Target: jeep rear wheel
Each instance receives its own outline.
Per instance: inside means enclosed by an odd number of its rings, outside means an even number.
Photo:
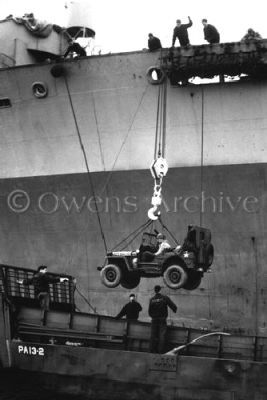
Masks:
[[[138,274],[134,272],[130,273],[123,273],[121,280],[121,286],[127,289],[132,289],[138,286],[140,282],[140,278],[139,274]]]
[[[188,290],[193,290],[197,288],[200,285],[202,277],[202,274],[199,273],[195,271],[189,271],[188,274],[188,278],[186,282],[183,287],[183,289]]]
[[[169,266],[168,266],[165,271],[163,275],[163,280],[167,286],[173,289],[178,289],[184,287],[187,281],[188,275],[184,267],[183,267],[179,265],[173,264]]]
[[[119,267],[117,265],[113,264],[107,264],[101,271],[101,280],[104,285],[110,288],[114,288],[118,286],[120,284],[121,278],[121,271]]]

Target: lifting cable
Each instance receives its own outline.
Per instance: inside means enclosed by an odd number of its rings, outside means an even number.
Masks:
[[[149,225],[153,223],[153,221],[149,220],[146,225],[147,226],[145,226],[134,235],[130,242],[126,243],[126,245],[121,249],[123,250],[133,242],[135,238],[141,234]]]
[[[143,231],[151,224],[152,224],[153,221],[149,220],[137,228],[132,232],[125,238],[115,246],[114,247],[111,251],[113,251],[117,248],[121,246],[124,242],[127,242],[125,247],[122,249],[120,250],[122,250],[128,245]],[[127,240],[132,236],[134,236],[128,244]]]
[[[200,198],[202,198],[203,186],[203,180],[204,156],[204,90],[202,86],[201,95],[201,120],[201,156],[200,175]],[[200,206],[200,227],[202,227],[203,219],[203,213],[202,206]]]
[[[175,237],[172,233],[168,228],[162,221],[161,216],[160,218],[160,215],[158,219],[164,230],[165,229],[167,231],[177,245],[179,245],[179,243]]]
[[[88,182],[92,192],[95,206],[96,210],[97,217],[101,235],[103,242],[105,250],[106,253],[107,251],[107,246],[105,237],[101,221],[99,210],[97,204],[95,192],[92,178],[90,173],[88,161],[87,157],[83,143],[78,124],[73,104],[69,88],[67,79],[65,75],[64,76],[65,84],[66,86],[70,104],[76,129],[77,137],[78,135],[79,142],[83,155],[87,172]]]
[[[161,194],[163,177],[167,175],[168,167],[167,162],[165,158],[166,142],[166,116],[167,94],[167,80],[165,80],[163,84],[159,85],[157,106],[156,127],[154,149],[154,160],[152,163],[150,168],[152,176],[154,179],[154,190],[153,195],[151,201],[152,207],[148,211],[148,217],[152,220],[157,220],[160,214],[159,208],[162,202],[162,198]]]
[[[166,117],[167,95],[167,80],[165,80],[163,84],[159,85],[158,98],[157,106],[156,129],[155,139],[154,152],[154,160],[158,157],[165,157],[166,143]]]

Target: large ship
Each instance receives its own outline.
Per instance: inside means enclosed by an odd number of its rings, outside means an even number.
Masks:
[[[68,46],[68,39],[80,33],[94,35],[92,27],[72,26],[64,30],[57,26],[41,26],[32,21],[10,17],[0,23],[1,40],[0,101],[1,127],[1,264],[31,268],[45,263],[53,271],[76,276],[79,290],[93,306],[98,314],[115,315],[130,293],[124,288],[107,289],[101,282],[97,268],[103,261],[107,249],[112,249],[122,238],[126,237],[147,219],[147,211],[150,207],[153,182],[149,169],[154,153],[159,86],[166,82],[166,158],[170,167],[163,185],[162,219],[181,243],[188,225],[203,225],[211,230],[215,253],[212,272],[204,276],[199,287],[192,291],[163,289],[178,306],[178,314],[169,314],[169,322],[177,327],[225,331],[262,338],[267,336],[265,305],[267,299],[265,258],[266,254],[266,98],[266,41],[196,46],[186,49],[163,50],[154,52],[145,51],[69,58],[61,58]],[[141,279],[140,285],[134,290],[144,310],[140,318],[145,324],[149,320],[146,310],[154,285],[161,282],[161,278]],[[220,74],[219,83],[195,84],[187,80],[195,76],[210,78]],[[87,304],[77,297],[76,306],[85,312]],[[220,398],[236,398],[234,388]],[[253,398],[262,399],[267,389],[261,389]],[[141,242],[137,237],[130,250],[138,248]],[[238,76],[235,80],[225,80],[223,75]],[[210,399],[217,394],[212,394],[202,397]]]

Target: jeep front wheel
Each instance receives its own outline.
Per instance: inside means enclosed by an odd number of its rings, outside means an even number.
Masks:
[[[118,286],[120,284],[121,278],[121,271],[119,267],[117,265],[113,264],[107,264],[101,271],[101,280],[104,285],[110,288],[114,288]]]
[[[182,266],[173,264],[167,267],[163,275],[163,280],[167,286],[173,289],[177,289],[182,288],[185,284],[187,280],[188,276],[186,270]]]

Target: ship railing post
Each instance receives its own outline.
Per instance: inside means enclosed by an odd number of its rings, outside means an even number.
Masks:
[[[219,341],[218,354],[218,358],[222,358],[223,344],[223,336],[221,335],[219,335]]]
[[[128,320],[126,320],[124,333],[123,338],[124,348],[125,350],[129,350],[129,339],[130,341],[129,337],[130,323]]]

